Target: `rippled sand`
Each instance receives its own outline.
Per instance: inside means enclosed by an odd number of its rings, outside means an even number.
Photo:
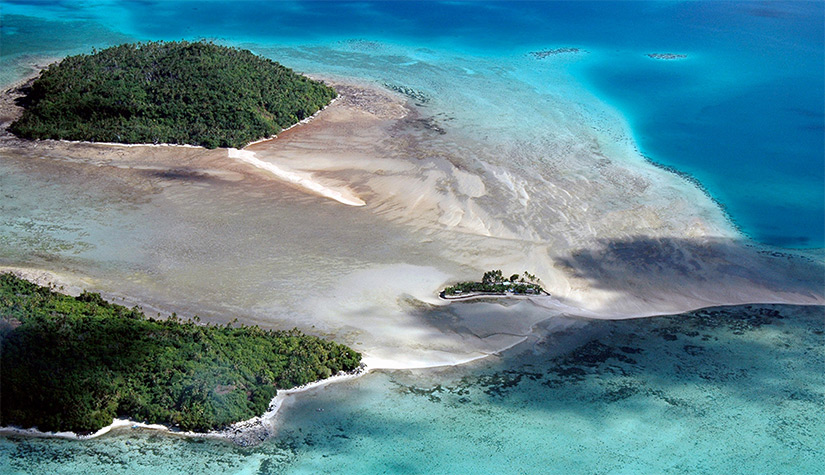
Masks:
[[[212,322],[239,320],[268,327],[295,327],[347,343],[364,352],[371,367],[403,368],[450,364],[482,357],[521,342],[537,323],[560,314],[612,319],[679,312],[712,305],[758,302],[824,304],[821,257],[769,251],[741,241],[714,203],[692,184],[643,162],[627,139],[606,136],[617,132],[609,126],[558,132],[549,138],[497,136],[493,139],[455,125],[449,116],[416,106],[397,93],[351,80],[331,79],[342,97],[307,123],[238,152],[191,147],[135,146],[22,141],[6,136],[0,145],[0,187],[5,195],[0,233],[0,264],[51,271],[76,290],[88,288],[159,313],[197,314]],[[510,273],[528,270],[538,275],[553,297],[445,305],[436,292],[450,281],[473,279],[492,267]]]

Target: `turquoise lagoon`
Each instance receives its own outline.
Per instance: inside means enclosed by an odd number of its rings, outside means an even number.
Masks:
[[[50,59],[132,40],[208,39],[252,49],[299,71],[410,86],[431,98],[423,107],[442,120],[448,133],[498,137],[500,147],[515,147],[506,137],[536,142],[563,116],[573,130],[620,116],[643,156],[704,188],[745,235],[766,246],[817,249],[825,242],[823,155],[823,4],[819,2],[181,2],[31,1],[3,0],[0,36],[0,82],[10,84]],[[279,435],[255,448],[127,430],[84,442],[10,437],[0,439],[0,473],[579,473],[816,473],[825,463],[819,444],[825,438],[823,360],[823,307],[755,306],[700,311],[683,316],[609,322],[560,317],[540,324],[532,338],[498,356],[463,366],[423,370],[383,371],[306,393],[287,406],[279,419]],[[319,268],[360,266],[359,259],[387,259],[378,248],[354,256],[334,239],[358,239],[338,230],[335,238],[317,245],[332,248],[339,260],[318,264]],[[33,248],[3,222],[0,258],[18,261]],[[130,219],[131,204],[112,204],[114,218],[98,218],[95,229]],[[67,242],[98,233],[73,226],[59,230]],[[20,196],[28,185],[15,182],[11,170],[0,184]],[[552,110],[558,97],[580,106],[577,114]],[[576,47],[579,51],[536,58],[530,52]],[[108,266],[136,265],[114,251]],[[649,53],[685,54],[685,59],[656,60]],[[396,229],[381,230],[386,241],[399,240]],[[365,227],[370,220],[346,210]],[[336,209],[328,208],[324,219],[335,220]],[[311,221],[307,213],[283,218]],[[239,311],[257,302],[236,302]],[[286,246],[282,252],[296,254],[302,250]],[[249,282],[251,296],[262,284]]]
[[[694,178],[726,209],[730,218],[750,237],[764,244],[794,248],[821,248],[825,242],[825,114],[823,76],[825,72],[823,2],[790,1],[786,2],[394,2],[141,1],[109,2],[5,0],[4,5],[2,61],[5,81],[10,81],[28,56],[62,56],[131,39],[142,40],[209,39],[261,49],[289,46],[325,46],[340,49],[341,41],[366,40],[392,48],[360,50],[361,54],[406,56],[408,61],[460,62],[459,57],[489,58],[519,81],[525,55],[530,51],[574,47],[586,52],[574,60],[564,55],[546,58],[544,62],[564,62],[575,81],[626,116],[641,152],[651,160]],[[280,52],[278,59],[299,70],[347,73],[380,80],[387,72],[375,68],[354,66],[352,59],[337,69],[318,56],[305,53],[289,59]],[[654,60],[645,55],[653,53],[686,54],[683,60]],[[539,62],[523,73],[526,77],[543,67]]]

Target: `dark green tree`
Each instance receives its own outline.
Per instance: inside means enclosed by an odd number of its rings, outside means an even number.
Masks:
[[[25,111],[20,119],[11,124],[9,130],[20,137],[32,139],[61,139],[99,142],[192,144],[207,147],[241,147],[254,140],[273,135],[318,111],[336,97],[335,89],[296,73],[277,63],[244,50],[203,42],[181,41],[126,44],[83,55],[68,57],[44,70],[27,91],[21,101]]]
[[[290,388],[357,368],[362,355],[345,346],[295,331],[266,331],[254,326],[202,326],[174,315],[165,321],[146,318],[140,310],[108,303],[97,294],[85,292],[77,298],[61,294],[7,274],[1,274],[0,282],[0,426],[36,427],[46,431],[69,430],[82,433],[95,431],[111,423],[116,416],[179,427],[183,429],[204,431],[263,414],[278,388]]]

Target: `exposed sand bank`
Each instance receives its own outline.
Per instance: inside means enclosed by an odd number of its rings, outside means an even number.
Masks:
[[[269,171],[276,177],[289,183],[294,184],[301,188],[350,206],[364,206],[366,203],[355,195],[349,190],[341,186],[335,187],[327,186],[314,180],[310,174],[292,171],[272,163],[262,161],[256,157],[254,152],[246,150],[228,149],[228,156],[262,169]]]
[[[412,108],[399,118],[370,112],[346,99],[355,94],[342,94],[341,106],[332,108],[303,128],[256,149],[259,157],[275,156],[290,168],[346,180],[377,216],[426,232],[431,239],[446,243],[444,256],[457,255],[464,264],[480,270],[495,268],[536,269],[557,301],[610,319],[680,312],[707,306],[758,302],[823,304],[822,259],[814,253],[777,252],[743,240],[713,202],[700,190],[679,177],[645,163],[642,157],[614,159],[589,143],[585,148],[561,150],[549,170],[504,168],[502,160],[490,157],[468,158],[461,145],[444,140],[434,121]],[[366,90],[359,96],[377,104],[393,103],[393,96],[358,85]]]
[[[297,328],[347,344],[362,352],[369,370],[420,368],[461,364],[483,358],[542,335],[558,315],[614,319],[678,313],[703,307],[758,302],[824,304],[822,254],[769,250],[742,240],[705,194],[680,178],[627,156],[624,148],[601,149],[597,141],[574,136],[550,143],[519,143],[491,148],[455,131],[398,95],[370,85],[336,80],[341,98],[306,123],[240,151],[207,150],[197,147],[130,146],[49,141],[25,142],[6,135],[0,137],[0,163],[22,178],[17,188],[6,186],[8,209],[1,231],[9,247],[24,249],[23,257],[0,254],[0,265],[38,283],[62,286],[70,293],[97,291],[164,314],[201,315],[205,321],[224,322],[233,318],[268,328]],[[530,270],[541,278],[552,297],[446,302],[437,297],[444,285],[496,267],[508,271]],[[278,410],[301,392],[338,380],[334,378],[302,388],[279,392],[267,413],[217,434],[186,434],[118,419],[101,433],[134,426],[184,435],[221,437],[249,445],[276,431]],[[25,215],[26,207],[42,208],[42,217]],[[61,228],[68,210],[79,217]]]
[[[194,148],[21,141],[7,135],[0,140],[0,155],[24,174],[58,180],[57,188],[74,187],[74,181],[101,185],[101,217],[116,203],[129,202],[116,216],[136,216],[146,220],[136,231],[124,225],[121,248],[110,243],[108,218],[98,218],[100,230],[77,234],[91,250],[53,251],[34,267],[65,266],[67,275],[96,275],[88,289],[110,294],[119,285],[113,270],[129,257],[130,294],[152,308],[215,319],[235,317],[267,327],[293,326],[350,344],[364,353],[371,368],[411,368],[454,364],[496,353],[529,337],[535,325],[556,315],[578,315],[593,318],[623,318],[676,313],[708,306],[761,302],[823,305],[822,256],[767,250],[741,240],[712,201],[692,185],[633,156],[631,144],[603,146],[598,131],[534,141],[491,146],[451,129],[444,119],[407,103],[402,96],[371,85],[333,79],[341,97],[310,121],[238,152]],[[436,294],[447,282],[466,279],[492,268],[530,270],[541,277],[552,297],[538,301],[446,304]],[[358,215],[325,208],[339,204],[314,198],[323,196],[361,208]],[[285,190],[284,178],[292,189],[312,191],[305,197]],[[30,263],[6,259],[9,265]]]

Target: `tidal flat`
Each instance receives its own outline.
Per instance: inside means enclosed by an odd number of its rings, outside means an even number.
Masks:
[[[814,444],[823,437],[821,375],[825,288],[821,230],[822,4],[813,3],[725,3],[613,4],[530,2],[514,5],[433,3],[428,10],[402,2],[324,4],[330,16],[318,15],[311,3],[285,8],[280,2],[167,2],[150,6],[136,3],[4,4],[2,82],[10,86],[52,59],[126,41],[207,37],[223,44],[244,47],[335,86],[342,97],[310,121],[241,151],[267,167],[234,158],[227,150],[0,140],[0,264],[76,292],[86,289],[153,314],[198,315],[204,321],[299,329],[361,350],[372,371],[361,377],[284,398],[275,422],[279,434],[255,448],[171,437],[140,429],[120,429],[92,442],[0,437],[0,471],[12,473],[327,473],[344,471],[362,473],[579,473],[635,471],[663,473],[814,473],[824,463]],[[552,299],[444,303],[437,291],[490,270],[537,273]],[[351,207],[300,185],[308,181],[365,204]],[[650,52],[687,54],[680,61],[653,61]],[[530,55],[575,47],[581,54]],[[270,166],[299,178],[291,181],[271,173]]]
[[[232,151],[170,146],[127,146],[49,141],[27,142],[8,137],[0,147],[7,181],[17,180],[18,188],[9,185],[6,240],[17,239],[17,255],[25,255],[25,265],[90,279],[92,290],[128,297],[162,313],[197,314],[208,321],[221,315],[268,328],[291,326],[341,340],[364,353],[371,368],[425,367],[459,363],[512,346],[530,334],[531,326],[556,315],[571,314],[610,319],[673,313],[711,305],[765,302],[822,304],[820,264],[804,255],[768,253],[738,238],[714,203],[688,181],[632,157],[606,158],[597,141],[548,167],[546,154],[536,165],[505,168],[507,162],[468,136],[451,138],[420,124],[435,121],[402,96],[374,86],[329,81],[339,89],[340,98],[310,121],[283,133],[280,137],[247,148],[257,159],[306,176],[326,189],[357,196],[366,205],[353,208],[235,157]],[[529,268],[541,275],[552,297],[521,305],[448,306],[436,296],[443,284],[471,269]],[[6,265],[24,264],[7,257]]]

